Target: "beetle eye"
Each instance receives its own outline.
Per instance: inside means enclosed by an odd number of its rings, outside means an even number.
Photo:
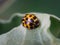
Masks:
[[[30,29],[34,29],[40,26],[40,23],[38,19],[35,15],[36,14],[25,14],[25,15],[22,19],[22,24],[25,28]]]

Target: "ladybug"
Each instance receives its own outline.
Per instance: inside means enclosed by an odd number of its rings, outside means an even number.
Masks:
[[[38,27],[39,27],[40,23],[38,19],[35,15],[36,14],[25,14],[25,15],[22,19],[22,25],[28,29],[34,29]]]

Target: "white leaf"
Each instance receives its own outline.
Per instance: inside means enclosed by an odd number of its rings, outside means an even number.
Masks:
[[[29,30],[22,26],[22,24],[17,27],[13,28],[12,30],[4,34],[0,35],[0,43],[1,45],[60,45],[60,40],[57,39],[56,37],[54,37],[54,35],[52,35],[52,33],[50,31],[51,20],[50,20],[51,14],[45,14],[45,13],[32,13],[32,14],[35,14],[38,18],[41,24],[41,26],[39,26],[38,28],[32,30]],[[17,15],[17,16],[20,15],[21,16],[21,14],[20,13],[15,13],[14,15]],[[22,14],[23,15],[22,17],[24,16],[24,14]],[[59,17],[57,20],[60,19]],[[31,13],[30,13],[31,14]]]

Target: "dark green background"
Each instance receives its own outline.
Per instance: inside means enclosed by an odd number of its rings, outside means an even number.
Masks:
[[[2,15],[7,15],[7,16],[12,14],[13,13],[17,12],[21,13],[32,12],[41,12],[45,13],[54,14],[59,17],[60,17],[60,0],[15,0],[17,1],[13,4],[12,5],[9,9],[8,7],[8,11],[7,9]]]
[[[15,3],[10,6],[12,7],[10,7],[2,14],[0,15],[4,16],[9,17],[14,13],[18,13],[16,12],[21,13],[34,12],[39,12],[46,13],[53,14],[59,17],[60,17],[60,0],[16,0],[16,2]],[[0,34],[6,33],[7,32],[11,30],[12,28],[17,26],[20,25],[21,21],[21,19],[20,21],[21,17],[15,16],[10,23],[8,23],[4,24],[0,23]],[[51,32],[55,34],[56,30],[55,33],[53,29],[52,27],[51,30],[53,30],[53,31]],[[58,26],[60,24],[59,22]],[[51,26],[54,27],[53,25]],[[51,23],[53,24],[55,23]],[[53,21],[53,20],[52,19],[52,21]],[[60,33],[59,32],[59,34],[60,34]],[[59,37],[60,37],[60,36],[59,35]]]

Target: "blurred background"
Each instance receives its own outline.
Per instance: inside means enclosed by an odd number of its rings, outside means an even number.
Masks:
[[[21,13],[32,12],[41,12],[46,13],[53,14],[59,17],[60,17],[60,0],[14,0],[13,4],[2,13],[0,14],[0,18],[4,18],[4,16],[8,16],[5,18],[9,18],[11,15],[12,14],[17,12]],[[8,4],[12,2],[11,0]],[[8,2],[8,1],[7,0],[7,2]]]
[[[59,17],[60,17],[60,0],[6,0],[6,4],[4,4],[2,3],[5,3],[3,1],[5,0],[3,0],[1,4],[2,4],[3,4],[3,5],[4,6],[0,6],[0,19],[4,19],[5,20],[6,19],[7,20],[11,17],[13,13],[21,13],[34,12],[46,13],[53,14]],[[10,23],[4,23],[6,24],[0,23],[0,34],[6,33],[7,32],[11,30],[12,28],[17,26],[20,25],[21,21],[21,19],[20,21],[21,17],[16,17],[18,16],[14,17]],[[7,4],[7,2],[8,2],[8,3]],[[3,9],[3,7],[4,7],[4,8]]]

